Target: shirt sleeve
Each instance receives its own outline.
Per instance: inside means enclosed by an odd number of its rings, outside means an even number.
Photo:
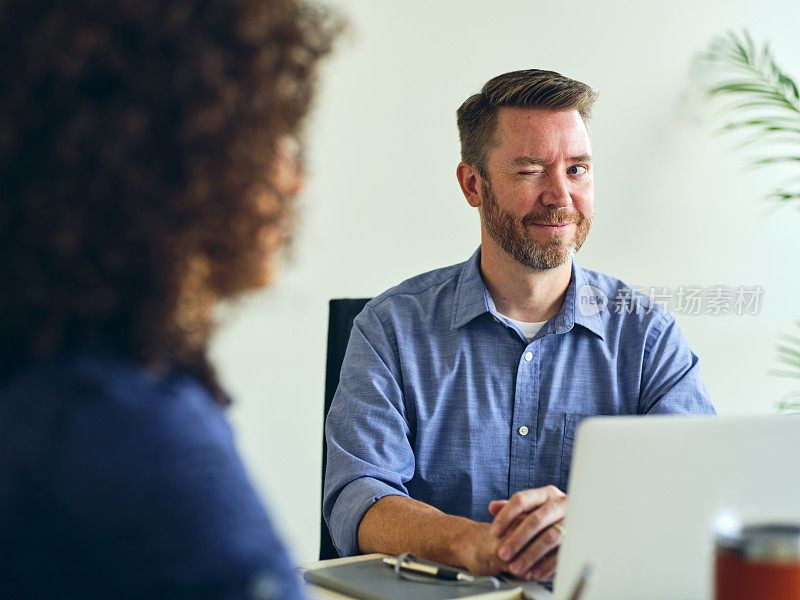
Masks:
[[[286,553],[234,447],[231,432],[219,407],[206,395],[186,393],[149,394],[148,388],[130,391],[127,398],[109,398],[87,402],[75,412],[66,427],[54,469],[53,490],[63,517],[65,536],[71,539],[98,597],[156,597],[239,600],[302,599],[301,590]]]
[[[359,553],[357,531],[364,514],[379,499],[388,495],[409,496],[405,484],[414,476],[415,458],[410,440],[411,432],[403,399],[402,383],[396,350],[379,317],[371,306],[367,306],[355,320],[341,370],[340,382],[326,420],[326,435],[328,451],[323,501],[323,512],[334,544],[342,557]]]
[[[672,314],[665,312],[660,324],[651,331],[646,343],[644,363],[642,369],[642,383],[639,406],[640,414],[707,414],[712,415],[716,413],[706,388],[699,375],[699,359],[691,350]]]

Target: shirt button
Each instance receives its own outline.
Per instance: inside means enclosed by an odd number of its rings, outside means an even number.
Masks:
[[[524,354],[524,358],[526,362],[530,362],[532,360],[533,356],[532,352],[529,351]]]
[[[527,426],[521,426],[520,428],[519,426],[518,432],[521,436],[525,436],[528,434],[529,430]]]

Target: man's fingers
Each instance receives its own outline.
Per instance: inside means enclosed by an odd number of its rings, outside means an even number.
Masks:
[[[496,516],[499,511],[510,501],[506,500],[492,500],[489,505],[489,511],[492,516]]]
[[[549,554],[532,569],[528,573],[530,578],[543,581],[552,579],[555,574],[558,556],[558,549]]]
[[[541,488],[523,490],[514,494],[504,507],[496,514],[491,527],[491,533],[498,537],[503,536],[506,532],[511,524],[520,514],[529,512],[543,504],[549,499],[553,497],[561,497],[565,496],[559,489],[554,486],[548,486]]]
[[[498,548],[498,555],[502,560],[511,561],[519,553],[538,535],[552,525],[562,520],[565,515],[565,501],[560,498],[550,500],[526,515],[519,525],[509,531],[506,537]]]
[[[536,488],[522,491],[515,493],[502,509],[496,514],[491,527],[491,532],[496,536],[500,537],[505,534],[511,523],[521,514],[532,510],[546,501],[548,497],[543,488]]]
[[[548,567],[549,554],[558,548],[562,540],[560,532],[554,528],[550,527],[544,531],[523,550],[510,565],[511,572],[518,577],[522,577],[530,571],[537,579],[542,578]]]

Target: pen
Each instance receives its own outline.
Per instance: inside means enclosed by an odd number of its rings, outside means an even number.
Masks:
[[[404,571],[425,575],[435,578],[446,580],[456,581],[473,582],[475,577],[459,570],[447,566],[418,562],[413,556],[409,556],[408,558],[402,561],[399,568]],[[398,560],[396,556],[383,558],[383,563],[393,568],[397,567]]]
[[[569,599],[570,600],[579,600],[583,595],[586,586],[591,578],[594,569],[592,563],[587,563],[583,569],[576,585]]]

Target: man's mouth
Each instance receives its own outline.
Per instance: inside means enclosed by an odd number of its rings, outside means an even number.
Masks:
[[[549,228],[554,229],[559,229],[564,228],[573,223],[571,222],[551,223],[531,223],[534,225],[541,227]]]

